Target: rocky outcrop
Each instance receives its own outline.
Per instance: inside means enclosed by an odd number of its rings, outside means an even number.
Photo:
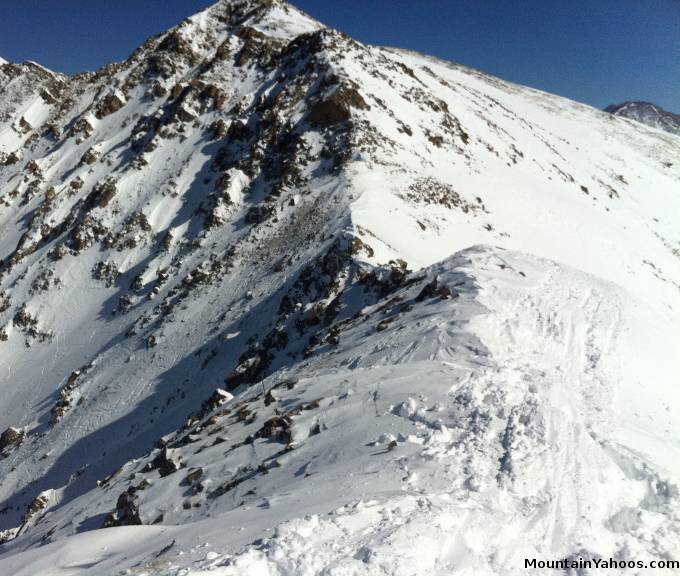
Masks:
[[[333,126],[350,119],[352,109],[366,110],[370,108],[357,89],[351,86],[342,85],[336,88],[332,93],[313,105],[308,116],[308,121],[314,126],[323,128]]]
[[[139,509],[139,498],[135,495],[136,489],[131,486],[127,491],[122,493],[118,498],[115,511],[107,515],[102,525],[102,528],[125,526],[142,525]]]
[[[152,469],[157,469],[161,477],[165,477],[178,471],[181,467],[181,462],[180,453],[173,449],[167,447],[163,447],[153,461],[152,464]]]
[[[124,107],[125,103],[125,99],[123,95],[118,92],[112,92],[103,97],[97,105],[95,114],[98,119],[102,119],[118,111]]]
[[[6,456],[15,449],[23,442],[25,434],[23,430],[14,427],[10,427],[0,434],[0,455]]]

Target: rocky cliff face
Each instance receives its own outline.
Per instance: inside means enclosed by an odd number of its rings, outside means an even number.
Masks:
[[[438,521],[447,524],[468,500],[481,510],[489,493],[495,517],[475,516],[478,525],[496,525],[507,493],[517,514],[538,514],[550,528],[534,536],[555,554],[575,554],[593,537],[588,553],[612,553],[621,546],[672,551],[661,535],[677,533],[674,476],[657,470],[674,429],[665,410],[674,368],[670,346],[680,301],[680,237],[675,216],[680,208],[677,138],[642,130],[609,114],[419,54],[363,45],[277,0],[223,1],[146,42],[124,62],[70,78],[31,64],[0,64],[0,361],[0,429],[5,431],[0,466],[0,567],[27,561],[16,552],[106,526],[144,525],[151,540],[169,526],[214,519],[201,530],[233,555],[281,522],[341,509],[371,523],[371,542],[347,540],[334,552],[328,543],[339,525],[323,525],[313,551],[325,566],[349,557],[372,570],[370,549],[394,555],[385,527],[373,521],[397,504],[383,489],[431,497],[400,502],[425,524],[440,496],[454,503]],[[625,476],[596,514],[607,529],[583,528],[565,512],[593,504],[588,482],[598,483],[603,460],[613,475]],[[310,527],[299,525],[273,545],[219,561],[276,563],[276,546],[295,556],[294,541]],[[650,541],[623,530],[643,484],[659,498],[637,525],[641,532],[659,521]],[[111,567],[150,562],[155,550],[108,556]],[[539,459],[568,468],[574,491],[564,492]],[[654,332],[658,347],[630,353],[628,335]],[[487,565],[489,554],[476,551],[476,567],[509,574],[510,560]],[[655,437],[654,451],[626,435],[628,424]],[[384,507],[365,516],[357,502],[375,497]],[[175,554],[197,544],[178,528]],[[649,305],[648,323],[636,324],[639,304]],[[558,546],[546,542],[561,529],[569,536]],[[345,496],[328,497],[328,486],[342,485]],[[500,538],[494,545],[500,557],[508,546]],[[637,398],[640,380],[648,393]]]

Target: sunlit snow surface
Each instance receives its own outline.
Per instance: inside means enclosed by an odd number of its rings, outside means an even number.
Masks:
[[[252,29],[270,38],[281,51],[300,34],[314,35],[321,25],[278,2],[235,30],[225,28],[219,6],[190,18],[177,29],[197,59],[212,68],[179,59],[174,75],[158,81],[167,92],[196,78],[219,87],[227,101],[221,109],[202,107],[200,98],[187,98],[180,132],[144,150],[145,164],[133,166],[132,134],[141,120],[173,112],[172,96],[150,96],[148,84],[126,86],[127,79],[155,53],[153,43],[104,77],[75,79],[64,90],[71,100],[62,108],[40,92],[66,80],[29,63],[10,70],[1,62],[0,153],[17,153],[17,162],[0,167],[0,259],[37,245],[2,274],[0,291],[11,297],[0,319],[8,339],[0,342],[0,432],[11,425],[25,430],[25,442],[0,462],[0,532],[17,537],[0,546],[0,574],[20,575],[372,575],[525,574],[524,558],[594,557],[632,559],[680,558],[679,458],[680,224],[680,138],[633,124],[585,106],[418,54],[362,45],[330,32],[312,56],[260,66],[233,63]],[[287,325],[288,346],[273,358],[269,377],[183,428],[248,349],[280,320],[280,302],[311,261],[318,267],[337,238],[361,240],[350,266],[371,266],[406,260],[413,282],[382,296],[373,294],[343,267],[333,278],[331,296],[312,293],[294,313],[305,319],[337,296],[337,344],[321,343],[305,356],[309,335]],[[244,220],[250,207],[266,203],[263,178],[242,163],[216,175],[213,165],[222,143],[209,137],[214,120],[243,121],[256,135],[264,98],[299,136],[307,162],[299,164],[300,183],[282,182],[273,219],[255,225]],[[354,109],[347,159],[338,171],[328,169],[328,130],[310,126],[305,118],[320,95],[303,81],[321,75],[353,83],[368,107]],[[56,260],[53,251],[64,237],[45,235],[45,228],[69,231],[96,185],[112,175],[118,180],[114,200],[87,213],[120,240],[108,249],[100,241]],[[141,526],[98,529],[122,492],[148,482],[139,492]],[[160,435],[175,444],[182,468],[164,477],[150,467]],[[229,266],[174,304],[172,290],[206,274],[229,252]],[[80,370],[68,409],[57,424],[49,422],[56,399],[73,372]],[[91,108],[115,83],[123,108],[99,119]],[[266,421],[290,414],[290,443],[263,435]],[[23,303],[46,338],[30,337],[13,319]],[[215,181],[224,174],[229,203],[214,200]],[[28,505],[43,493],[45,508],[24,521]],[[83,118],[90,127],[83,138],[64,135]],[[450,296],[418,294],[434,279]],[[112,281],[93,272],[102,262],[116,273]],[[57,143],[43,133],[52,122],[63,132]],[[309,97],[283,105],[299,84]],[[219,225],[207,230],[204,217],[210,207]],[[90,148],[99,158],[91,165],[80,160]],[[201,469],[201,490],[186,476]],[[42,177],[30,175],[29,161],[37,162]],[[158,247],[169,231],[174,241],[165,250]],[[213,61],[218,45],[230,55]]]

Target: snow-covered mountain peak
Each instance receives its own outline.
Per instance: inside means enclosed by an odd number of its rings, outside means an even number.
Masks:
[[[613,105],[608,106],[605,111],[617,116],[624,117],[676,135],[680,135],[680,115],[669,112],[657,105],[650,102],[640,101],[628,101],[621,104]]]
[[[233,25],[246,26],[252,27],[268,36],[291,40],[297,35],[314,31],[324,27],[323,25],[305,13],[283,0],[221,0],[213,6],[189,19],[194,22],[199,22],[205,18],[206,12]]]
[[[272,47],[279,47],[299,35],[315,31],[323,28],[322,24],[282,0],[220,0],[220,1],[186,19],[181,23],[167,32],[149,40],[141,49],[141,54],[144,58],[148,56],[144,48],[148,46],[157,49],[174,52],[185,55],[192,54],[194,60],[204,60],[214,55],[217,48],[217,54],[228,50],[230,37],[238,37],[250,40],[252,49],[258,44],[268,43]]]
[[[188,18],[169,33],[179,33],[195,41],[202,36],[216,34],[220,40],[226,32],[241,35],[247,34],[246,30],[252,30],[269,38],[281,41],[289,41],[300,34],[312,32],[323,27],[320,23],[282,0],[221,0],[215,4]]]

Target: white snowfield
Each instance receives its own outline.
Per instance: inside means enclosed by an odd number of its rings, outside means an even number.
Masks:
[[[0,66],[0,434],[0,512],[0,575],[296,576],[556,574],[555,569],[525,569],[525,559],[680,560],[680,354],[680,139],[588,107],[415,53],[361,45],[279,1],[221,2],[140,47],[126,62],[70,79],[31,64]],[[606,574],[648,574],[647,569],[612,569]]]

